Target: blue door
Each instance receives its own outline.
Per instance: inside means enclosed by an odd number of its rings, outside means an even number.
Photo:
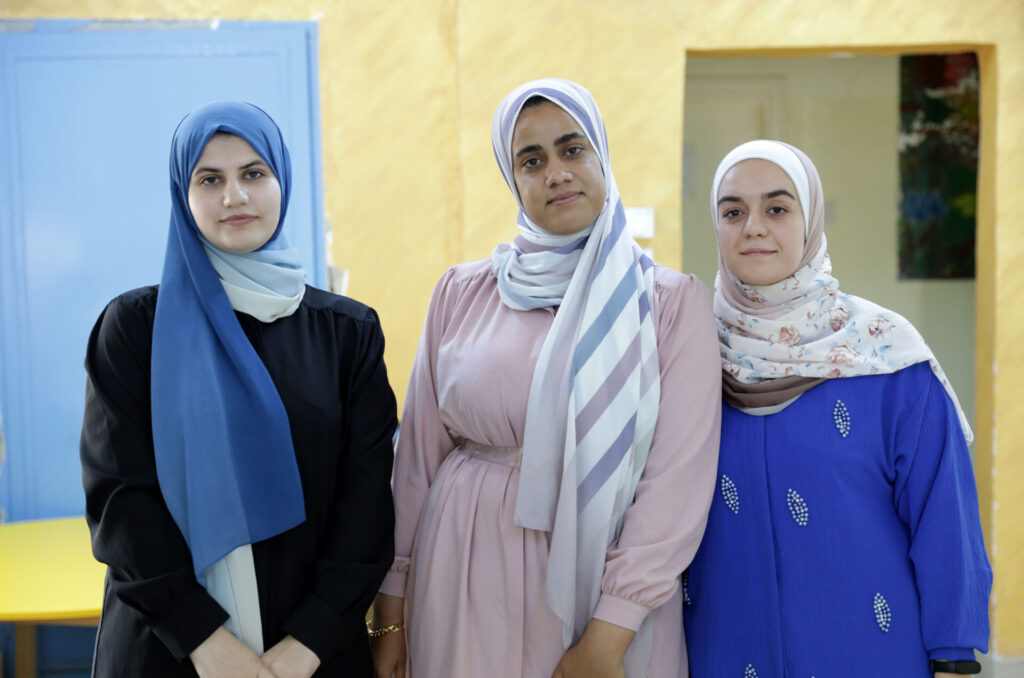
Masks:
[[[183,116],[201,104],[220,99],[248,100],[266,110],[280,125],[293,157],[293,188],[286,226],[289,239],[301,251],[312,285],[325,286],[325,268],[319,138],[316,27],[315,23],[0,21],[0,411],[7,447],[6,461],[0,468],[0,505],[8,521],[83,514],[84,508],[78,453],[85,380],[82,364],[89,331],[104,305],[117,294],[135,287],[159,282],[169,219],[168,157],[171,134]]]

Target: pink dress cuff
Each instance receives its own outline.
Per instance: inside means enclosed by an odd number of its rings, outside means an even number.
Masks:
[[[390,569],[387,573],[381,585],[378,589],[380,593],[397,597],[405,598],[405,588],[407,576],[410,564],[410,558],[398,556],[397,555]]]
[[[379,589],[380,593],[397,597],[405,597],[405,588],[407,573],[393,571],[389,571],[385,577]]]
[[[649,608],[637,603],[605,593],[601,597],[594,613],[593,618],[614,624],[634,631],[638,630],[641,624],[650,612]]]

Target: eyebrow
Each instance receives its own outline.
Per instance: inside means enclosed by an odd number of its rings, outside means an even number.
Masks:
[[[532,144],[534,145],[525,146],[515,153],[515,157],[517,158],[523,155],[534,152],[542,150],[540,145],[536,144]]]
[[[560,146],[574,139],[585,139],[585,137],[582,133],[574,131],[563,135],[555,139],[554,146]],[[541,146],[537,144],[533,144],[522,148],[515,153],[516,158],[526,154],[542,150]]]
[[[777,189],[763,194],[762,193],[761,200],[767,200],[784,195],[794,200],[797,200],[787,189]],[[736,196],[723,196],[718,200],[717,204],[720,205],[725,202],[734,202],[743,203],[742,199]]]
[[[583,134],[574,131],[566,134],[560,137],[555,140],[554,145],[559,146],[567,142],[577,138],[581,139],[585,138]]]
[[[193,172],[193,176],[201,173],[208,172],[218,173],[223,171],[219,168],[209,167],[197,167]],[[244,170],[258,165],[266,166],[266,163],[261,159],[255,159],[246,164],[239,167],[238,170]]]

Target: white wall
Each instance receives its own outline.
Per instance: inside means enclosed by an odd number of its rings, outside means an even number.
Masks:
[[[863,296],[903,314],[919,329],[941,362],[974,424],[974,362],[975,280],[899,280],[897,267],[899,63],[898,56],[791,58],[688,58],[684,125],[684,270],[697,274],[711,287],[717,266],[708,195],[714,171],[722,155],[738,143],[760,136],[782,139],[802,149],[813,159],[821,175],[826,201],[826,231],[834,272],[845,292]]]

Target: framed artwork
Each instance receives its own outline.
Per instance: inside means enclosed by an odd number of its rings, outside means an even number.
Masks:
[[[900,107],[899,170],[901,186],[898,229],[899,274],[901,278],[973,278],[975,274],[975,225],[979,126],[979,77],[976,54],[903,55],[900,60]]]

